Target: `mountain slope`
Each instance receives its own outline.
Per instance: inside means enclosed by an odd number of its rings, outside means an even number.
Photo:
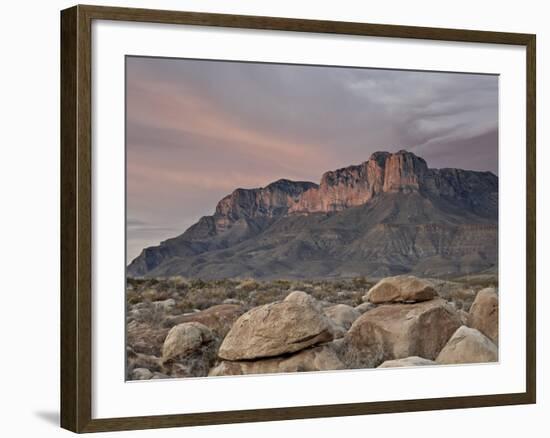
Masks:
[[[394,154],[379,151],[363,164],[325,173],[319,184],[281,180],[259,189],[238,189],[218,202],[214,215],[202,218],[180,236],[144,250],[128,267],[128,276],[163,276],[180,275],[205,278],[245,277],[266,278],[332,278],[362,275],[379,276],[408,272],[426,275],[448,275],[497,269],[498,178],[490,172],[478,172],[455,169],[429,169],[425,161],[410,152],[400,151]]]

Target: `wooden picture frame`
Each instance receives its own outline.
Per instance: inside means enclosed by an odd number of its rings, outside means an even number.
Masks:
[[[91,432],[298,419],[508,405],[536,403],[536,366],[535,219],[536,215],[535,194],[535,107],[535,75],[536,35],[527,34],[310,20],[283,18],[88,6],[78,6],[61,11],[61,427],[76,432]],[[91,150],[92,112],[91,71],[92,67],[91,28],[92,20],[106,20],[286,31],[482,43],[525,46],[526,50],[526,91],[527,204],[526,217],[527,222],[526,347],[526,392],[519,393],[375,402],[186,414],[92,419],[92,271],[91,266],[92,230],[92,161]]]

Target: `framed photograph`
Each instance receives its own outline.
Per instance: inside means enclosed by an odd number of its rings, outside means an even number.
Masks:
[[[535,403],[535,35],[483,31],[88,6],[76,6],[61,12],[61,426],[77,433]]]

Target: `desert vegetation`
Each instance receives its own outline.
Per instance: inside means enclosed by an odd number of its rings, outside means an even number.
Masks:
[[[381,279],[362,277],[332,280],[279,280],[261,281],[249,278],[241,279],[205,280],[180,277],[158,278],[128,278],[126,295],[127,355],[127,379],[132,380],[306,371],[482,362],[498,361],[498,283],[495,275],[470,276],[453,279],[426,279],[403,275]]]

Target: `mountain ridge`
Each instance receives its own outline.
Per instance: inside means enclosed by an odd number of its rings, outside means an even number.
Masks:
[[[183,233],[154,247],[145,248],[128,266],[127,275],[132,277],[181,275],[205,278],[249,276],[261,278],[314,276],[329,277],[417,272],[443,274],[464,273],[497,268],[498,177],[491,173],[450,168],[430,169],[424,159],[402,149],[396,153],[376,152],[363,163],[325,172],[318,183],[280,179],[262,188],[248,189],[238,188],[218,202],[213,215],[203,217]],[[478,243],[468,240],[468,233],[477,235]]]

